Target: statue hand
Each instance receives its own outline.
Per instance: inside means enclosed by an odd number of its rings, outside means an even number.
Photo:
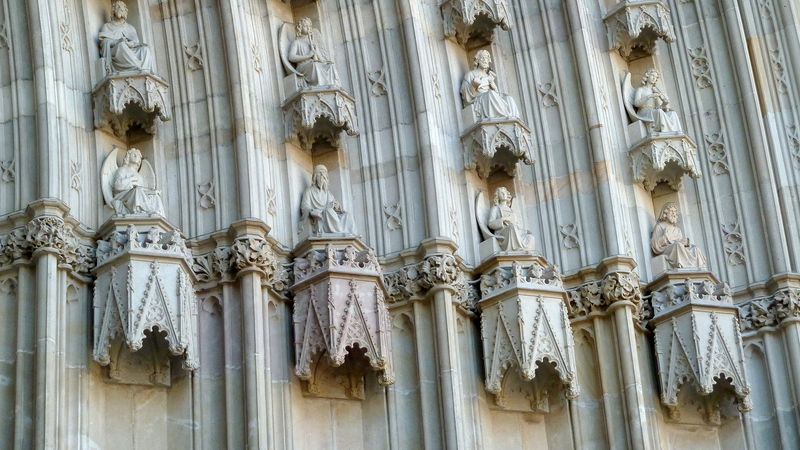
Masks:
[[[338,202],[334,201],[333,205],[333,209],[335,212],[340,214],[344,212],[344,211],[342,207]]]
[[[318,209],[314,209],[309,212],[309,216],[313,218],[318,220],[322,218],[322,211]]]

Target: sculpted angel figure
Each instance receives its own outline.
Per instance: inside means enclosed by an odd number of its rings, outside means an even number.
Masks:
[[[160,192],[156,189],[154,172],[149,163],[142,158],[141,152],[137,149],[133,148],[126,151],[121,167],[116,164],[119,156],[119,149],[114,149],[109,155],[103,165],[102,174],[102,189],[105,200],[119,215],[138,214],[146,215],[153,214],[164,215],[164,210]]]
[[[99,43],[107,74],[129,71],[145,71],[152,72],[154,68],[152,56],[149,47],[140,41],[137,32],[133,26],[126,22],[128,11],[126,4],[120,0],[115,0],[112,5],[112,20],[103,25],[99,34]]]
[[[313,28],[311,19],[303,16],[296,25],[296,35],[284,50],[284,63],[288,69],[304,79],[308,86],[327,86],[339,84],[339,78],[334,63],[327,53],[318,35],[318,31]],[[286,31],[282,30],[282,40],[289,40],[285,37]]]
[[[626,76],[623,89],[626,100],[626,107],[633,119],[645,121],[649,130],[655,133],[678,133],[683,131],[676,112],[671,109],[669,97],[657,86],[660,76],[658,70],[651,68],[646,71],[642,77],[640,88],[632,89],[630,82],[630,72]]]
[[[688,238],[685,238],[683,232],[677,224],[679,213],[676,203],[671,202],[664,205],[652,234],[651,243],[652,252],[656,255],[664,255],[670,267],[674,269],[691,268],[707,268],[707,261],[701,250],[690,242]]]
[[[491,54],[486,50],[479,50],[474,57],[474,68],[466,74],[461,86],[461,95],[465,106],[472,105],[476,114],[480,119],[497,118],[512,118],[519,117],[519,110],[513,98],[506,94],[499,92],[496,82],[497,76],[491,69]]]
[[[534,239],[532,234],[526,230],[522,229],[515,213],[511,205],[512,197],[510,192],[504,187],[500,187],[495,190],[493,204],[489,211],[485,224],[480,222],[482,214],[479,205],[476,209],[479,216],[479,224],[483,233],[485,238],[494,238],[502,251],[517,251],[532,250],[534,246]]]
[[[312,185],[307,188],[303,195],[301,203],[301,221],[306,222],[312,234],[317,235],[330,233],[345,234],[355,234],[355,229],[351,216],[346,212],[328,189],[328,169],[323,165],[317,165],[312,176]]]

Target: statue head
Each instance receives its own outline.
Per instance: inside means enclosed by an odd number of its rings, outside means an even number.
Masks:
[[[140,166],[142,161],[142,155],[140,151],[135,148],[130,148],[126,153],[123,161],[123,165],[128,166],[134,166],[137,170]]]
[[[128,15],[128,9],[124,1],[120,0],[115,0],[112,4],[112,9],[111,7],[112,14],[112,18],[116,20],[126,20]]]
[[[507,188],[503,187],[500,187],[495,190],[494,199],[494,205],[508,205],[511,199],[511,195]]]
[[[661,222],[666,222],[675,225],[677,224],[679,215],[679,210],[677,204],[673,202],[667,202],[662,208],[658,221]]]
[[[296,35],[301,36],[310,35],[312,32],[312,23],[311,19],[307,17],[303,17],[297,22],[296,29]]]
[[[474,57],[474,67],[486,70],[490,69],[492,60],[489,51],[485,50],[479,50]]]
[[[318,188],[322,190],[327,190],[328,186],[328,171],[325,165],[319,165],[315,166],[313,175],[312,180],[313,185]]]
[[[658,70],[654,68],[650,68],[643,74],[641,82],[642,86],[655,86],[658,81],[660,77],[660,74]]]

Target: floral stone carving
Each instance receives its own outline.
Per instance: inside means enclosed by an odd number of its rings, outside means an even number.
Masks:
[[[653,282],[650,288],[652,293],[650,307],[653,317],[649,324],[654,330],[656,357],[661,389],[661,400],[673,420],[679,419],[679,391],[690,385],[700,397],[706,422],[717,424],[720,422],[720,402],[727,396],[732,395],[742,412],[751,410],[750,389],[746,376],[737,307],[733,305],[730,288],[725,283],[721,283],[710,273],[701,271],[691,272],[684,270],[668,272]]]
[[[462,46],[475,46],[484,44],[492,41],[494,36],[494,30],[498,27],[506,31],[510,30],[510,11],[506,0],[447,0],[440,6],[443,18],[444,33],[446,37],[453,38]]]
[[[304,382],[308,394],[325,395],[321,388],[325,381],[320,375],[337,368],[343,368],[351,379],[347,396],[351,398],[363,398],[363,382],[358,382],[366,368],[378,372],[378,381],[385,386],[394,382],[392,363],[389,314],[385,303],[386,293],[379,263],[373,251],[355,238],[340,238],[311,238],[298,248],[294,269],[294,283],[290,288],[294,296],[294,326],[297,361],[296,373]]]
[[[607,15],[604,20],[606,25],[609,45],[609,49],[618,50],[623,57],[627,59],[638,56],[637,53],[652,54],[657,40],[662,39],[666,42],[670,43],[676,40],[669,9],[662,0],[626,0],[616,5]]]
[[[303,148],[309,150],[317,140],[321,139],[338,148],[340,133],[344,132],[351,136],[358,136],[355,109],[355,101],[341,86],[338,73],[329,52],[321,38],[321,32],[313,28],[311,20],[305,16],[299,20],[293,31],[288,23],[281,26],[279,40],[281,58],[287,75],[284,79],[284,85],[287,97],[283,104],[283,108],[287,117],[287,138],[297,136]]]
[[[566,306],[567,298],[558,268],[549,264],[540,256],[505,256],[499,255],[486,262],[480,282],[481,299],[477,305],[481,315],[481,329],[487,390],[494,395],[498,405],[503,407],[508,405],[506,378],[512,371],[525,382],[532,385],[530,409],[539,412],[547,412],[547,396],[555,384],[563,385],[567,398],[574,399],[579,395],[576,372],[573,337]]]
[[[139,384],[144,383],[169,384],[169,355],[183,356],[183,369],[192,370],[198,368],[197,341],[197,308],[194,290],[195,276],[191,269],[192,257],[180,233],[161,218],[154,217],[111,218],[99,232],[104,239],[98,241],[96,277],[94,296],[95,325],[94,360],[103,365],[110,365],[110,378],[116,382]],[[147,377],[140,376],[139,370],[152,371]],[[137,367],[131,361],[153,366]]]

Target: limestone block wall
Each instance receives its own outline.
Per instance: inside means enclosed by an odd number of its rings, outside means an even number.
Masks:
[[[0,5],[0,412],[0,448],[308,448],[435,448],[795,449],[800,434],[800,6],[791,0],[502,0],[502,12],[480,14],[476,27],[490,27],[465,42],[447,36],[441,0],[127,0],[128,20],[154,57],[155,73],[169,85],[170,120],[120,136],[95,127],[95,92],[104,79],[98,43],[100,28],[112,18],[111,0],[4,0]],[[95,263],[102,228],[116,212],[104,201],[102,165],[111,151],[136,147],[153,167],[167,225],[186,239],[194,273],[198,369],[185,371],[174,357],[158,360],[156,350],[126,355],[117,378],[93,360],[96,324]],[[391,325],[393,383],[385,386],[351,359],[342,367],[319,366],[314,388],[297,377],[292,290],[295,251],[306,239],[299,203],[319,163],[328,167],[329,190],[353,219],[358,236],[380,261]],[[478,285],[485,270],[479,192],[490,201],[497,187],[509,188],[520,227],[534,235],[536,252],[558,267],[566,294],[580,395],[569,401],[561,389],[550,388],[546,399],[531,395],[529,383],[511,370],[504,379],[505,405],[486,391]],[[707,256],[709,272],[729,286],[737,313],[752,408],[736,403],[722,380],[710,398],[687,383],[679,392],[680,416],[674,418],[662,405],[652,320],[652,285],[662,272],[651,249],[651,233],[668,201],[681,206],[680,229]],[[354,100],[358,135],[341,134],[337,143],[319,139],[309,146],[293,131],[284,33],[307,16],[339,73],[339,89]],[[696,144],[697,180],[686,175],[677,191],[662,183],[650,191],[634,179],[630,151],[635,141],[624,97],[626,72],[637,82],[648,69],[656,68],[686,136]],[[513,98],[530,136],[532,165],[519,163],[513,177],[498,170],[486,177],[465,167],[463,82],[479,50],[489,50],[498,91]],[[640,8],[642,4],[662,6],[674,34],[625,55],[609,44],[609,18],[619,8]],[[452,1],[477,8],[484,1]]]

